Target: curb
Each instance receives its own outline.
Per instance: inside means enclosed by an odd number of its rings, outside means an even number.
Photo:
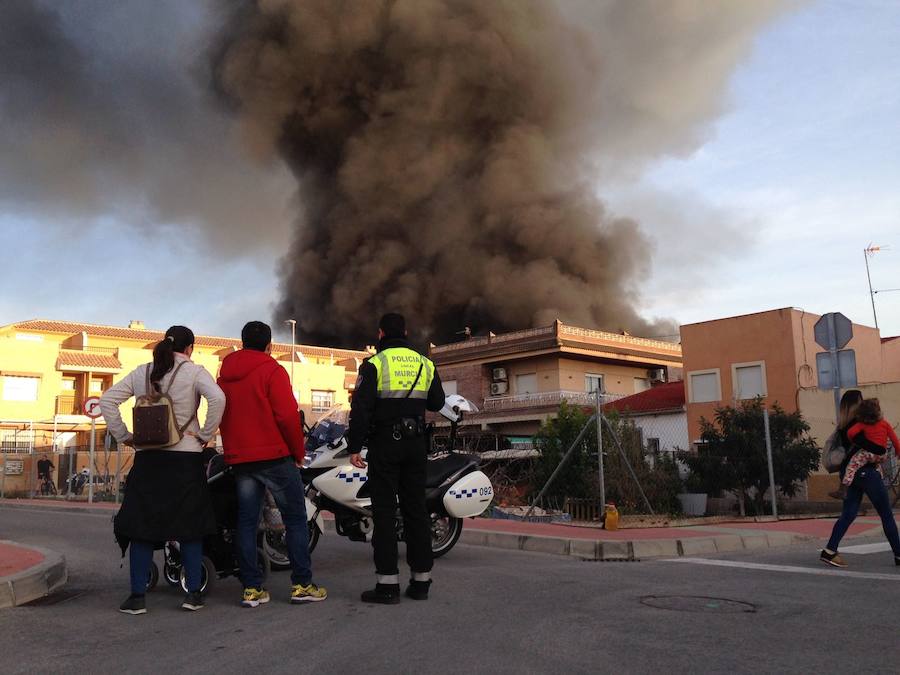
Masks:
[[[24,604],[48,595],[57,590],[67,583],[68,577],[66,562],[63,555],[40,547],[24,546],[13,541],[0,541],[2,543],[39,552],[44,556],[44,560],[39,564],[17,573],[0,578],[0,609]]]
[[[721,534],[704,537],[606,541],[509,533],[496,531],[468,529],[464,527],[459,542],[465,544],[507,550],[520,550],[575,558],[587,561],[636,561],[653,558],[689,556],[781,547],[817,540],[821,537],[785,532],[761,532],[757,534]],[[21,509],[39,509],[62,512],[114,513],[114,508],[87,505],[75,506],[35,505],[36,504],[0,502],[0,508]],[[334,518],[324,518],[324,533],[333,533],[335,529]]]
[[[576,558],[587,561],[637,561],[648,558],[691,556],[786,546],[816,540],[815,536],[780,532],[773,532],[750,535],[725,534],[707,537],[696,537],[681,539],[656,539],[628,541],[606,541],[563,538],[463,529],[460,542],[465,544],[510,550],[520,550]]]
[[[45,511],[50,512],[106,514],[107,513],[114,515],[119,505],[114,507],[110,506],[100,506],[87,504],[76,506],[68,506],[45,504],[29,504],[27,500],[20,502],[16,502],[0,501],[0,508],[35,510],[39,509]]]

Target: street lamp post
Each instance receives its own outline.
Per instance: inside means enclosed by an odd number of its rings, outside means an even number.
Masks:
[[[285,321],[285,323],[291,325],[291,365],[290,378],[292,391],[296,391],[294,388],[294,367],[296,351],[295,347],[296,337],[296,320],[292,319]],[[299,407],[299,400],[298,405]]]

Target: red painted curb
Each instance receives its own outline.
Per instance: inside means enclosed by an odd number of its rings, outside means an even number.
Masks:
[[[45,560],[45,556],[41,553],[33,549],[22,546],[0,543],[0,582],[5,577],[23,572],[41,563]]]

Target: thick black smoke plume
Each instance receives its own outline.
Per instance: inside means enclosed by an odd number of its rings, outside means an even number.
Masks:
[[[114,223],[125,237],[136,231],[178,233],[224,261],[240,255],[268,266],[283,255],[281,318],[298,318],[304,338],[356,346],[370,341],[378,315],[386,309],[406,312],[417,337],[444,340],[467,324],[476,330],[518,328],[555,319],[646,334],[671,333],[639,318],[637,288],[650,271],[651,247],[634,222],[605,212],[599,198],[610,181],[634,178],[657,157],[689,153],[699,146],[723,103],[725,85],[763,23],[777,13],[775,0],[720,2],[637,0],[256,0],[231,16],[234,0],[77,0],[1,0],[0,5],[0,218],[24,218],[38,227]],[[702,246],[701,225],[682,238]],[[659,232],[658,223],[642,223],[649,237]],[[669,259],[667,265],[680,269],[689,262]],[[130,261],[107,261],[127,272]]]
[[[545,324],[558,317],[572,323],[646,334],[660,331],[636,314],[636,284],[650,269],[650,245],[633,221],[608,215],[596,195],[599,180],[617,162],[630,167],[661,153],[693,148],[700,124],[718,109],[722,83],[773,6],[768,3],[711,3],[628,0],[586,3],[554,3],[547,0],[257,0],[235,16],[216,64],[217,83],[239,110],[249,140],[259,148],[278,150],[299,179],[302,208],[292,249],[283,262],[282,317],[296,317],[304,333],[316,340],[356,344],[370,337],[380,312],[404,311],[418,335],[444,339],[464,327],[499,330]]]

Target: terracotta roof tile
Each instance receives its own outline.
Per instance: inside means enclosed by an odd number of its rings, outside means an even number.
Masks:
[[[149,342],[156,342],[163,338],[164,331],[137,329],[72,322],[41,320],[29,320],[13,324],[16,329],[67,334],[73,334],[84,332],[89,335]],[[297,344],[295,348],[307,355],[322,358],[333,358],[337,360],[352,358],[366,358],[370,355],[363,351],[304,345]],[[231,347],[241,348],[240,339],[211,336],[196,335],[195,342],[198,346],[226,348]],[[290,352],[291,347],[290,343],[273,343],[273,350]]]
[[[677,381],[658,385],[639,393],[619,399],[604,405],[604,410],[615,410],[619,412],[644,413],[677,410],[683,409],[685,404],[685,386],[683,381]]]
[[[120,370],[122,366],[120,362],[116,356],[109,354],[104,354],[71,350],[60,350],[57,362],[57,369],[65,367],[92,368],[96,368]]]

